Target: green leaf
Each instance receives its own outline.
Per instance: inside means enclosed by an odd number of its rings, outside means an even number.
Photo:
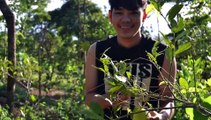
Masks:
[[[103,120],[105,119],[101,116],[100,116],[91,109],[90,109],[87,107],[88,108],[84,107],[86,108],[82,110],[82,112],[84,115],[86,119],[97,120]]]
[[[181,31],[182,29],[183,31],[184,25],[184,21],[182,17],[179,19],[178,25],[177,26],[172,28],[172,32],[175,33],[177,33]]]
[[[157,60],[156,59],[151,53],[147,52],[147,56],[148,56],[150,60],[156,64],[157,64]]]
[[[132,75],[132,73],[130,72],[126,72],[127,78],[130,79],[131,79]]]
[[[165,45],[166,43],[169,49],[170,50],[171,49],[172,50],[176,49],[175,48],[175,46],[169,38],[168,40],[168,37],[164,34],[161,32],[163,39],[165,43]],[[171,52],[173,53],[174,51]],[[172,55],[173,55],[173,54],[172,54]]]
[[[164,85],[168,85],[168,82],[164,80],[165,81],[160,82],[159,85],[159,86]]]
[[[189,42],[186,43],[179,46],[178,50],[176,50],[175,54],[177,55],[187,50],[191,47],[191,43]]]
[[[178,27],[177,26],[177,23],[175,19],[172,19],[170,22],[171,28],[172,26],[172,31],[174,34],[173,29],[174,28]]]
[[[112,86],[116,86],[116,83],[112,81],[107,80],[106,83]]]
[[[120,75],[124,75],[128,67],[127,66],[126,62],[122,61],[120,61],[118,65],[119,67],[118,66]]]
[[[179,13],[183,6],[182,4],[177,4],[175,5],[169,10],[167,14],[169,20],[170,22],[173,18],[174,19],[175,16]]]
[[[181,93],[186,96],[187,94],[187,90],[185,89],[183,89],[179,91],[181,92]]]
[[[109,67],[106,65],[104,65],[105,74],[106,73],[110,72],[109,71]]]
[[[202,115],[204,114],[200,112],[195,109],[194,110],[194,120],[209,120],[209,116],[208,116]]]
[[[147,113],[144,111],[143,111],[144,109],[140,107],[135,107],[133,111],[134,114],[132,116],[132,120],[141,120],[139,119],[143,120],[147,120]],[[141,112],[142,110],[143,112]]]
[[[179,81],[180,86],[183,90],[184,89],[188,90],[189,86],[187,81],[183,78],[180,78]]]
[[[102,108],[99,104],[100,103],[95,102],[91,102],[90,104],[90,108],[98,115],[100,116],[104,116],[104,112]]]
[[[15,34],[18,36],[22,38],[25,38],[24,34],[19,31]]]
[[[84,42],[80,43],[80,47],[82,50],[87,51],[89,49],[90,43],[87,41],[82,41]]]
[[[156,0],[150,0],[150,3],[154,6],[156,10],[160,12],[163,5],[164,5],[165,1],[159,1],[159,2]]]
[[[36,96],[34,95],[30,95],[30,99],[32,102],[36,102],[37,100]]]
[[[104,65],[108,65],[110,62],[109,58],[100,58],[100,60]]]
[[[207,83],[208,86],[211,87],[211,78],[209,78],[206,83]]]
[[[116,86],[109,89],[109,93],[113,93],[121,89],[122,87],[122,85],[118,85],[120,86]]]
[[[208,97],[204,99],[202,99],[203,101],[203,106],[208,109],[211,110],[211,96]]]
[[[158,50],[158,46],[160,42],[158,41],[157,40],[153,46],[152,51],[152,55],[156,57],[155,58],[157,58],[157,56],[161,55],[157,52]]]
[[[189,88],[188,92],[192,93],[196,91],[195,87],[189,87]]]
[[[185,31],[183,31],[177,35],[175,39],[176,41],[181,38],[188,33]]]
[[[96,68],[99,70],[105,73],[104,69],[102,68]]]
[[[153,0],[151,0],[150,3],[154,6],[157,11],[160,11],[160,7],[157,1]]]
[[[188,116],[189,116],[189,120],[194,120],[193,117],[194,119],[193,108],[186,108],[185,110]]]
[[[199,58],[194,62],[196,63],[194,63],[196,67],[200,65],[202,62],[202,60],[203,59]]]
[[[170,48],[169,46],[165,51],[165,53],[169,61],[172,62],[173,61],[174,53],[174,49]]]

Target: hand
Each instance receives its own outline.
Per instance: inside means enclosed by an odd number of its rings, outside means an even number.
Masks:
[[[124,106],[129,104],[130,98],[129,96],[117,94],[116,100],[114,101],[113,102],[113,106],[115,107],[120,106]]]
[[[148,114],[148,119],[146,120],[168,120],[168,114],[165,112],[157,113],[159,112],[154,111],[150,111]]]

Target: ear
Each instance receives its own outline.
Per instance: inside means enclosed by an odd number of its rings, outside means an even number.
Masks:
[[[108,12],[109,21],[112,22],[112,11],[110,9]]]
[[[143,23],[147,17],[146,9],[144,9],[143,12],[143,21],[142,19]]]

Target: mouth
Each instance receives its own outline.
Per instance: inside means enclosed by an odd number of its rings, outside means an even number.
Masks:
[[[132,25],[128,26],[129,25],[126,26],[122,25],[118,26],[122,29],[131,29],[133,26]]]
[[[130,29],[134,27],[131,25],[120,25],[119,28],[124,29]]]
[[[120,26],[121,29],[130,29],[131,27]]]

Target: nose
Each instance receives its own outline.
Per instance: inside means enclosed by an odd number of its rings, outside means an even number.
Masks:
[[[122,22],[130,22],[131,20],[130,16],[128,15],[124,15],[122,18]]]

